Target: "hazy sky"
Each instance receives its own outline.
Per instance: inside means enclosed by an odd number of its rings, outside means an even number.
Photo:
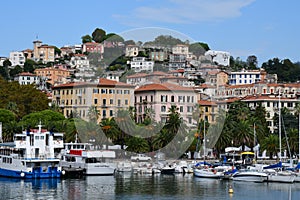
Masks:
[[[256,55],[260,64],[275,57],[282,59],[288,58],[295,62],[300,61],[300,0],[277,1],[265,0],[162,0],[142,0],[114,1],[88,0],[84,1],[74,0],[54,0],[50,1],[32,0],[28,1],[16,0],[14,1],[2,1],[0,12],[1,23],[0,36],[0,56],[9,56],[9,52],[15,50],[19,51],[33,47],[32,41],[37,38],[47,44],[59,47],[81,43],[81,36],[92,33],[95,28],[102,28],[108,33],[112,32],[120,34],[128,39],[143,40],[153,40],[156,35],[167,34],[194,41],[207,42],[212,50],[228,51],[234,57],[240,57],[244,60],[250,55]]]

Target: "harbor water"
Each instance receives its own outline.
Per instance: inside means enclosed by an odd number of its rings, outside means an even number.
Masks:
[[[81,179],[51,179],[29,180],[23,180],[7,178],[0,178],[0,199],[49,199],[57,200],[64,199],[69,200],[74,199],[78,200],[87,199],[134,199],[138,200],[149,199],[170,199],[174,200],[189,199],[216,199],[220,200],[224,199],[261,200],[286,200],[291,199],[296,200],[300,198],[300,183],[287,184],[275,183],[263,183],[237,182],[221,180],[197,178],[191,174],[181,175],[183,174],[171,175],[146,175],[128,174],[117,174],[114,176],[97,176],[85,177]],[[232,187],[233,193],[228,192],[230,187]]]

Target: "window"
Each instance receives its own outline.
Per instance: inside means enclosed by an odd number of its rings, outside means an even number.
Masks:
[[[107,93],[106,89],[101,89],[101,94],[106,94]]]
[[[153,102],[153,95],[151,95],[151,102]]]
[[[128,105],[128,99],[125,99],[125,105]]]
[[[103,105],[106,105],[106,99],[103,99]]]
[[[121,101],[122,100],[118,99],[118,106],[121,106]]]
[[[171,97],[171,102],[175,102],[175,99],[173,95]]]
[[[109,94],[114,94],[115,92],[115,90],[111,89],[109,89]]]
[[[93,89],[93,93],[95,94],[99,94],[99,89]]]
[[[124,90],[124,94],[129,94],[131,92],[128,90]]]
[[[166,112],[166,106],[161,106],[161,112]]]
[[[110,110],[110,115],[112,118],[113,114],[113,110]]]
[[[103,110],[102,113],[103,118],[107,117],[106,116],[106,110]]]
[[[180,106],[180,110],[179,108],[180,112],[184,112],[183,106]]]
[[[94,104],[98,104],[98,99],[94,99]]]
[[[142,102],[142,96],[140,96],[140,102]]]
[[[110,104],[113,104],[113,99],[110,99]]]

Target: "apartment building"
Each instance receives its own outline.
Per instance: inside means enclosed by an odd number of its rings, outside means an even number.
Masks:
[[[47,82],[51,84],[51,85],[60,84],[66,82],[67,80],[70,76],[70,71],[62,67],[50,67],[48,68],[43,68],[35,69],[35,71],[34,71],[36,75],[41,77],[47,80]]]
[[[15,51],[11,52],[10,53],[9,59],[13,67],[14,66],[18,66],[16,65],[23,66],[25,62],[25,60],[26,60],[23,52]]]
[[[98,83],[82,82],[75,82],[57,85],[53,87],[53,103],[57,105],[62,108],[63,113],[65,117],[69,117],[76,112],[82,119],[88,120],[88,111],[91,106],[95,106],[100,115],[98,119],[100,123],[101,119],[114,117],[117,111],[121,109],[127,109],[130,107],[134,106],[134,86],[120,82],[115,81],[101,78]]]
[[[194,108],[197,103],[197,95],[192,87],[183,87],[175,84],[167,83],[161,83],[163,84],[155,83],[144,85],[135,90],[135,103],[137,122],[140,123],[144,121],[147,112],[150,110],[153,112],[153,120],[160,122],[166,122],[168,118],[169,109],[172,105],[176,105],[181,116],[184,122],[190,127],[194,127],[196,123],[193,119],[192,115],[193,115]]]

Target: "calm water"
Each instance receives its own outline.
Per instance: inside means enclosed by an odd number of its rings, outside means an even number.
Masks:
[[[57,200],[64,199],[68,200],[71,199],[108,199],[134,199],[138,200],[142,199],[170,199],[174,200],[189,199],[230,199],[257,200],[261,199],[266,200],[291,199],[296,200],[300,199],[300,183],[288,184],[266,183],[250,183],[225,181],[197,178],[190,175],[157,175],[153,176],[139,175],[132,175],[128,174],[124,175],[119,175],[114,176],[100,177],[87,177],[83,179],[47,180],[41,180],[29,181],[0,178],[0,199],[53,199]],[[232,195],[228,194],[228,188],[231,184],[235,192]]]

